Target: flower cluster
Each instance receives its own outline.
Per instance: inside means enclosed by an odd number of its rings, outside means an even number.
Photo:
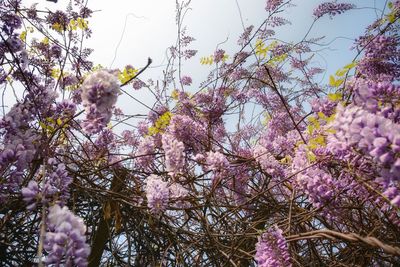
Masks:
[[[47,219],[47,226],[48,230],[45,235],[44,248],[48,254],[45,259],[46,265],[65,266],[73,266],[84,267],[88,265],[87,259],[90,253],[90,247],[86,242],[86,227],[82,219],[73,214],[66,206],[62,208],[56,204],[56,205],[50,207]]]
[[[214,54],[214,60],[217,64],[218,63],[224,60],[225,55],[225,51],[223,49],[219,49],[215,51]]]
[[[290,255],[288,251],[288,247],[285,239],[282,234],[284,232],[276,226],[270,228],[259,237],[256,246],[256,250],[255,259],[259,267],[279,267],[284,266],[288,267],[292,266],[290,259]]]
[[[183,85],[190,86],[192,83],[192,78],[189,76],[183,76],[181,79],[182,86]]]
[[[332,2],[326,2],[321,4],[314,10],[313,15],[317,18],[319,18],[327,14],[328,14],[330,18],[331,18],[348,10],[355,8],[355,5],[347,3],[336,3],[336,1]]]
[[[260,165],[263,170],[264,171],[270,175],[274,177],[278,177],[283,175],[283,170],[281,165],[269,151],[268,149],[263,146],[259,144],[257,144],[254,149],[253,151],[253,155],[255,159]]]
[[[283,0],[267,0],[266,3],[266,8],[265,6],[266,11],[272,12],[273,11],[279,7],[283,2]]]
[[[223,171],[228,168],[229,168],[229,162],[225,156],[221,153],[217,151],[215,152],[211,151],[207,153],[206,162],[207,165],[209,170],[211,170],[215,172]]]
[[[146,170],[148,170],[153,162],[155,150],[154,152],[154,141],[152,137],[144,137],[140,142],[136,151],[134,155],[135,157],[135,162],[137,166]]]
[[[183,168],[185,159],[184,150],[185,148],[183,142],[178,141],[173,135],[167,133],[162,135],[162,145],[163,149],[165,152],[165,162],[166,170],[172,174],[179,172]]]
[[[364,77],[368,77],[368,79],[376,79],[381,80],[382,78],[392,80],[400,75],[400,67],[398,63],[400,60],[400,50],[398,47],[399,42],[397,37],[392,36],[378,35],[377,36],[371,35],[373,36],[363,37],[358,39],[356,43],[359,48],[365,48],[364,56],[358,64],[358,70]]]
[[[86,118],[83,124],[84,129],[89,133],[98,133],[109,122],[112,115],[112,107],[116,102],[120,91],[117,77],[105,70],[101,70],[91,74],[91,75],[87,77],[82,85],[82,92],[81,94],[82,102],[86,110]]]
[[[351,105],[346,107],[338,105],[336,118],[332,125],[336,132],[330,139],[329,146],[334,150],[343,150],[349,147],[354,147],[361,152],[366,154],[372,158],[374,162],[378,164],[382,178],[380,182],[384,189],[391,187],[393,182],[398,182],[398,178],[400,174],[400,160],[399,156],[400,150],[400,125],[378,114],[371,113],[360,107]]]
[[[157,215],[166,210],[169,201],[170,195],[170,191],[168,187],[168,183],[162,180],[162,178],[156,175],[151,175],[145,180],[146,184],[145,188],[147,201],[147,205],[150,209],[151,212]]]
[[[29,205],[27,209],[34,209],[36,205],[39,200],[44,204],[54,201],[60,205],[64,206],[68,200],[70,195],[69,192],[69,187],[72,182],[72,179],[69,175],[64,164],[58,163],[56,159],[52,158],[48,159],[49,168],[50,172],[46,176],[43,183],[43,186],[39,186],[36,181],[30,181],[27,187],[22,188],[21,192],[25,202]]]
[[[37,149],[40,145],[40,136],[38,132],[31,127],[30,123],[35,119],[34,114],[41,117],[46,117],[52,108],[52,103],[56,97],[56,93],[52,92],[50,88],[39,86],[32,86],[24,102],[15,104],[5,116],[0,121],[0,136],[2,143],[0,147],[0,170],[4,171],[3,175],[9,175],[9,178],[0,184],[0,201],[10,193],[18,191],[22,181],[25,169],[27,169],[37,153],[40,153]]]
[[[145,188],[147,201],[147,205],[152,213],[156,215],[160,215],[168,207],[170,200],[175,201],[177,207],[183,207],[184,205],[183,199],[188,195],[189,191],[181,185],[177,183],[173,183],[169,186],[167,182],[163,181],[161,177],[156,175],[151,175],[145,179]]]

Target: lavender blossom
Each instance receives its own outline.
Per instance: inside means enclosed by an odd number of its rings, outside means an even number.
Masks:
[[[119,87],[117,78],[105,70],[101,70],[91,74],[88,78],[86,78],[82,86],[82,93],[81,95],[83,104],[86,109],[87,115],[83,125],[85,129],[88,133],[98,133],[110,120],[112,114],[111,109],[117,100],[119,92]]]
[[[217,64],[218,63],[224,60],[225,52],[224,50],[220,49],[219,49],[215,51],[214,54],[214,60]]]
[[[266,11],[272,12],[273,11],[277,8],[282,4],[283,0],[267,0],[266,3],[266,8],[265,6]]]
[[[400,173],[400,162],[397,155],[400,151],[400,125],[378,114],[371,113],[360,107],[351,105],[346,107],[339,105],[337,109],[336,119],[332,124],[333,129],[337,132],[328,140],[328,147],[333,151],[339,151],[352,147],[365,154],[371,157],[373,161],[377,164],[381,177],[377,180],[385,190],[399,181]]]
[[[259,267],[291,267],[292,265],[290,262],[290,256],[285,238],[282,236],[283,231],[276,226],[270,228],[264,233],[260,236],[256,245],[256,250],[255,259]]]
[[[82,219],[75,215],[66,207],[61,208],[57,204],[49,208],[49,211],[47,221],[48,230],[45,235],[44,248],[48,253],[48,255],[45,260],[46,265],[55,265],[84,267],[88,265],[87,259],[90,253],[90,246],[86,243],[86,239],[85,235],[86,231],[86,227]]]
[[[355,8],[355,5],[346,3],[336,3],[336,1],[332,1],[334,2],[326,2],[321,4],[314,10],[313,15],[317,18],[319,18],[327,14],[328,14],[331,19],[335,16],[344,12],[351,9]]]
[[[189,76],[183,76],[181,79],[182,86],[183,85],[185,85],[190,86],[192,82],[192,78]]]
[[[167,133],[162,135],[162,146],[165,152],[165,160],[166,170],[172,174],[172,175],[178,172],[183,168],[185,159],[184,150],[185,148],[183,142],[178,141],[173,135]]]
[[[147,200],[147,205],[152,213],[158,215],[162,212],[166,210],[170,196],[170,191],[167,182],[162,181],[161,177],[155,175],[151,175],[145,180],[146,184],[145,188]]]

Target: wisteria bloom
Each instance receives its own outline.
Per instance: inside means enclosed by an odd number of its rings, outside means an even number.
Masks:
[[[381,176],[377,181],[386,189],[390,188],[394,183],[398,183],[400,175],[400,160],[397,155],[400,151],[400,125],[378,114],[371,113],[360,107],[351,105],[346,107],[339,105],[337,109],[336,120],[331,124],[336,133],[329,138],[328,147],[334,151],[338,151],[353,147],[371,157],[374,162],[378,165]],[[398,205],[399,198],[391,193],[390,195],[395,199],[394,204]]]
[[[265,8],[266,10],[271,12],[272,11],[273,11],[282,4],[283,0],[267,0],[266,2],[266,6]]]
[[[255,259],[257,263],[258,267],[291,267],[290,256],[288,249],[287,243],[285,239],[282,234],[284,232],[276,226],[270,228],[260,236],[256,245],[256,252]]]
[[[171,173],[173,174],[180,171],[183,167],[185,158],[184,151],[185,148],[183,142],[180,141],[176,139],[173,135],[167,133],[162,135],[162,146],[165,152],[165,160],[166,170]]]
[[[136,152],[134,156],[135,156],[135,162],[137,166],[145,169],[149,169],[154,159],[154,141],[152,137],[146,137],[141,140],[139,144]]]
[[[211,151],[207,153],[206,163],[208,167],[209,170],[216,171],[222,171],[227,168],[229,167],[229,163],[225,156],[221,153],[217,151],[215,152]]]
[[[185,202],[182,200],[189,195],[189,191],[186,189],[181,185],[177,183],[173,183],[173,184],[169,186],[171,200],[175,201],[175,204],[178,208],[183,207],[185,206]]]
[[[151,212],[157,215],[166,210],[169,201],[170,195],[170,190],[168,187],[168,183],[163,181],[162,178],[156,175],[151,175],[146,179],[145,192],[146,190],[147,205],[150,209]]]
[[[336,3],[336,1],[332,1],[334,2],[326,2],[321,4],[314,10],[313,15],[317,18],[319,18],[327,14],[328,14],[330,18],[331,18],[348,10],[355,8],[355,5],[347,3]]]
[[[182,86],[183,85],[185,85],[190,86],[192,83],[192,78],[189,76],[183,76],[181,79]]]
[[[265,172],[275,177],[276,177],[283,174],[282,166],[280,164],[275,158],[269,151],[269,150],[264,147],[263,146],[258,144],[259,145],[256,145],[253,151],[253,155],[255,159],[260,165]]]
[[[90,133],[98,133],[110,120],[112,114],[111,109],[116,102],[120,91],[119,88],[118,79],[112,74],[104,70],[100,70],[92,74],[86,78],[82,86],[82,92],[81,94],[82,102],[86,110],[87,114],[84,124],[86,131]]]
[[[47,218],[47,222],[48,230],[45,235],[44,248],[48,253],[48,255],[45,260],[46,265],[65,266],[73,266],[84,267],[88,265],[87,259],[90,253],[90,246],[86,242],[86,227],[82,219],[75,215],[66,207],[61,208],[60,206],[55,205],[49,208],[49,212]]]
[[[219,49],[215,51],[214,54],[214,60],[217,64],[218,63],[224,60],[225,52],[224,50],[220,49]]]

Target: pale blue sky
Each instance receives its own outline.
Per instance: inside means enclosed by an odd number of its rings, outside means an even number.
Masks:
[[[108,68],[113,63],[112,68],[122,68],[129,63],[138,68],[145,65],[149,56],[153,59],[152,68],[143,73],[142,78],[161,79],[165,61],[165,49],[176,42],[177,30],[175,23],[175,0],[89,0],[89,7],[96,11],[90,21],[90,26],[93,30],[93,37],[86,42],[86,46],[95,49],[91,59],[97,64],[99,63]],[[199,50],[198,55],[183,65],[183,73],[193,77],[193,91],[206,78],[210,68],[199,64],[200,57],[211,55],[215,49],[217,44],[226,41],[221,47],[231,54],[237,49],[236,42],[243,29],[239,14],[239,4],[245,26],[260,24],[267,14],[264,9],[266,0],[210,0],[192,0],[191,8],[186,17],[185,23],[188,33],[197,39],[191,47]],[[352,39],[362,34],[363,30],[376,16],[373,6],[384,6],[385,0],[354,0],[348,1],[364,9],[352,10],[331,20],[327,17],[320,19],[310,34],[316,36],[326,35],[326,43],[337,37],[343,37]],[[313,21],[312,15],[313,9],[320,3],[325,1],[315,0],[295,0],[296,7],[292,7],[282,14],[292,21],[292,25],[285,27],[278,31],[278,37],[286,41],[300,41]],[[327,67],[327,76],[351,61],[355,51],[349,51],[353,41],[339,38],[330,45],[330,49],[322,50],[315,59],[323,68]],[[126,97],[119,99],[118,103],[127,113],[148,112],[137,104],[132,104],[132,100]],[[39,6],[53,9],[65,6],[70,0],[59,0],[57,4],[41,0],[24,0],[25,3],[39,2]],[[131,93],[151,105],[154,100],[142,90],[137,92],[132,89]],[[126,21],[126,28],[123,34],[123,28]]]

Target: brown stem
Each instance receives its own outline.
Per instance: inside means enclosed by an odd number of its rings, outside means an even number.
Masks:
[[[102,205],[103,207],[100,212],[100,220],[96,231],[94,237],[91,249],[91,253],[89,257],[89,263],[88,267],[96,267],[100,266],[101,257],[104,251],[107,241],[109,240],[111,228],[113,227],[114,217],[103,213],[107,208],[107,205],[115,206],[115,203],[111,203],[108,201]],[[127,177],[126,170],[122,169],[116,169],[112,180],[111,185],[110,191],[116,193],[120,192],[123,188],[126,175]]]

